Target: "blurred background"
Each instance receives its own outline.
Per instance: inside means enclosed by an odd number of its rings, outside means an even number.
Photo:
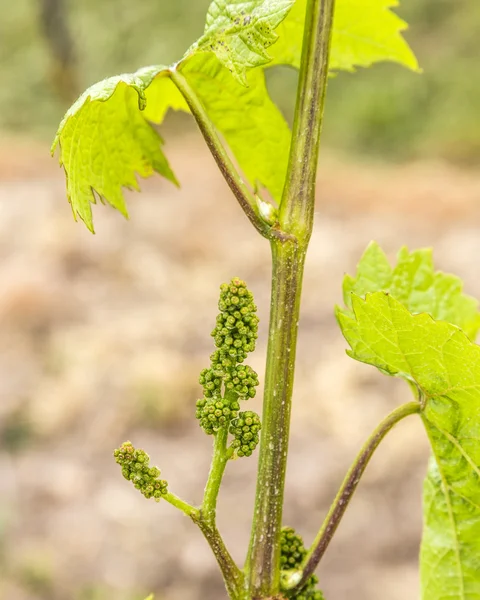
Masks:
[[[249,363],[262,374],[265,354],[269,284],[269,250],[240,213],[188,115],[172,115],[165,124],[166,151],[182,185],[180,192],[158,177],[144,182],[142,195],[129,193],[130,222],[103,205],[94,209],[97,235],[74,223],[65,196],[64,174],[49,154],[50,141],[66,108],[85,87],[108,75],[175,60],[201,31],[209,0],[82,0],[0,0],[0,569],[0,600],[141,600],[152,591],[158,600],[220,600],[226,594],[205,543],[192,524],[168,505],[145,501],[123,478],[110,453],[126,438],[147,450],[174,491],[194,503],[199,503],[210,461],[211,440],[200,431],[194,417],[198,372],[208,364],[219,283],[239,275],[255,293],[262,320],[258,350]],[[354,74],[341,74],[330,82],[319,177],[317,218],[306,271],[284,521],[311,540],[349,464],[370,431],[386,413],[409,398],[407,387],[349,359],[333,316],[333,305],[340,301],[343,272],[351,272],[370,239],[377,239],[393,259],[400,246],[434,246],[437,267],[463,276],[467,292],[480,297],[480,170],[480,81],[478,77],[480,4],[467,0],[404,0],[399,13],[412,24],[407,34],[425,72],[420,76],[387,64]],[[421,425],[414,418],[395,429],[372,462],[319,572],[327,600],[401,600],[418,597],[417,560],[421,527],[421,487],[429,453]],[[241,562],[248,541],[256,457],[230,463],[221,495],[219,525],[234,556]],[[292,110],[295,73],[281,69],[268,73],[272,92],[289,119]],[[259,398],[249,405],[259,412]]]

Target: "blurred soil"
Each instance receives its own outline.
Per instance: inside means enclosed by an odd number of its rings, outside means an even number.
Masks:
[[[0,145],[0,594],[1,600],[135,600],[155,591],[157,600],[220,600],[225,594],[213,560],[195,527],[168,505],[145,501],[122,477],[110,454],[126,438],[147,450],[175,492],[194,503],[199,502],[209,467],[211,440],[200,431],[194,418],[194,403],[199,394],[198,373],[208,362],[219,284],[235,275],[245,279],[254,291],[262,318],[258,351],[250,362],[262,374],[265,351],[269,286],[269,248],[244,219],[196,134],[166,148],[183,187],[180,191],[158,178],[143,183],[143,194],[129,193],[130,223],[106,206],[94,207],[97,236],[73,221],[65,196],[63,172],[48,155],[48,148],[18,140]],[[480,297],[480,175],[435,162],[392,167],[348,162],[324,153],[319,179],[316,224],[306,268],[284,522],[296,527],[311,540],[353,456],[379,419],[410,396],[406,386],[348,358],[331,310],[340,299],[343,272],[352,272],[366,244],[376,238],[393,259],[400,246],[435,246],[436,266],[464,277],[467,292]],[[327,600],[403,600],[418,597],[417,559],[421,525],[421,487],[429,452],[420,423],[413,419],[393,432],[372,462],[319,572]],[[256,458],[230,463],[221,495],[219,524],[235,557],[242,562],[248,540]],[[259,398],[250,405],[259,411]]]

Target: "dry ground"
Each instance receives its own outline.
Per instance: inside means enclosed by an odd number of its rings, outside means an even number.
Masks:
[[[199,429],[192,414],[200,390],[196,377],[208,360],[219,283],[237,275],[246,279],[256,296],[262,318],[258,351],[251,362],[261,374],[265,351],[269,281],[269,250],[264,240],[256,236],[234,202],[197,136],[167,148],[183,186],[180,192],[158,178],[145,182],[143,195],[129,194],[130,223],[108,207],[95,207],[96,237],[74,222],[65,199],[63,172],[48,158],[47,148],[17,141],[0,147],[0,348],[0,599],[7,600],[133,600],[153,590],[161,600],[223,599],[223,587],[205,543],[191,523],[167,505],[148,502],[123,480],[110,454],[126,438],[147,449],[173,490],[193,502],[199,502],[209,464],[211,441]],[[437,266],[465,277],[467,292],[480,297],[480,176],[435,163],[394,167],[352,164],[324,155],[318,189],[318,211],[306,272],[284,522],[297,527],[310,540],[350,462],[367,434],[388,411],[410,397],[406,387],[348,358],[331,310],[339,300],[343,272],[351,272],[369,240],[377,239],[392,257],[401,245],[435,246]],[[382,453],[374,458],[319,572],[328,600],[410,600],[418,597],[417,559],[421,524],[420,498],[428,451],[420,424],[414,419],[401,425],[385,442]],[[220,526],[234,555],[241,562],[248,538],[256,459],[232,462],[220,497]]]

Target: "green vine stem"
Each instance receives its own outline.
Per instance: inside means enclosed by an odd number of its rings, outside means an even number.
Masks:
[[[315,198],[315,185],[319,144],[328,71],[328,60],[334,0],[309,0],[307,6],[300,77],[286,184],[280,208],[280,228],[285,235],[271,240],[273,262],[271,304],[260,451],[255,506],[250,545],[246,563],[246,575],[250,598],[265,598],[277,596],[280,586],[280,541],[285,480],[299,313],[305,256],[312,230]]]
[[[241,598],[245,588],[244,583],[244,576],[232,558],[215,524],[215,516],[216,500],[227,457],[223,463],[218,459],[226,454],[221,450],[225,448],[225,443],[228,433],[227,429],[223,440],[217,437],[223,430],[219,430],[215,442],[214,458],[207,486],[203,505],[201,509],[192,506],[171,492],[167,492],[162,498],[191,518],[194,523],[199,527],[210,547],[216,559],[220,569],[230,598],[237,599]],[[205,505],[209,507],[209,511],[205,511]],[[214,468],[216,456],[217,463]],[[214,470],[215,475],[211,476]]]
[[[292,135],[292,141],[284,191],[280,209],[280,224],[283,230],[308,243],[313,227],[315,200],[315,188],[319,149],[328,76],[328,62],[335,0],[308,0],[305,22],[302,54],[295,114]]]
[[[280,557],[279,539],[281,526],[291,407],[300,298],[305,252],[300,250],[297,243],[274,241],[272,245],[273,270],[268,349],[267,354],[262,424],[256,498],[250,549],[246,567],[250,580],[252,598],[274,596],[279,588],[280,575],[279,571]]]
[[[186,515],[190,517],[195,522],[197,522],[199,515],[199,509],[189,504],[171,492],[167,492],[162,498],[176,508],[182,511]]]
[[[209,148],[222,174],[241,207],[253,225],[261,235],[268,238],[270,234],[270,226],[261,216],[257,202],[254,196],[241,178],[233,163],[220,140],[216,130],[208,116],[204,107],[197,95],[179,69],[179,64],[176,69],[170,69],[170,75],[172,80],[185,99]]]
[[[214,447],[212,461],[201,507],[197,514],[196,522],[210,546],[220,568],[230,598],[239,599],[244,591],[244,576],[229,553],[221,536],[216,527],[216,512],[217,500],[226,465],[232,453],[227,449],[228,427],[222,427],[214,434]]]
[[[205,490],[201,511],[201,518],[204,523],[210,527],[214,527],[216,520],[216,511],[217,499],[221,483],[229,456],[226,445],[228,437],[228,428],[224,427],[219,429],[214,436],[214,448],[211,466]]]
[[[222,573],[229,597],[235,600],[239,600],[244,598],[244,575],[234,561],[227,549],[223,540],[216,527],[208,525],[201,517],[197,523],[208,543],[216,559]]]
[[[364,472],[373,454],[388,432],[400,421],[410,415],[421,413],[421,404],[415,401],[400,406],[391,413],[376,427],[363,446],[349,470],[310,549],[305,557],[301,570],[291,574],[288,579],[282,582],[284,588],[291,590],[300,589],[314,572],[322,558],[346,510]]]

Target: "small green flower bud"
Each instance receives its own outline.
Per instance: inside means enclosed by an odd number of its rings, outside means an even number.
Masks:
[[[237,417],[239,408],[239,403],[235,400],[226,398],[214,399],[205,399],[197,402],[196,418],[200,421],[200,425],[207,435],[212,435],[222,427],[227,427],[231,420]]]
[[[281,538],[281,563],[282,569],[293,569],[299,567],[306,553],[306,551],[304,547],[302,538],[296,534],[292,528],[286,527],[282,529]]]
[[[143,449],[135,449],[131,442],[127,441],[122,444],[122,446],[114,451],[115,460],[121,467],[123,477],[131,481],[136,489],[140,490],[143,495],[148,499],[153,497],[157,501],[168,492],[168,485],[166,481],[159,479],[160,471],[157,467],[149,467],[149,455]]]
[[[283,571],[296,570],[300,568],[301,564],[307,553],[303,543],[303,539],[295,533],[294,529],[287,527],[283,527],[281,533],[280,547],[281,549],[281,568]],[[307,581],[302,589],[293,594],[285,591],[285,596],[291,600],[325,600],[321,590],[315,589],[318,582],[317,576],[313,575]]]
[[[233,345],[238,350],[242,349],[244,351],[236,354],[228,353],[239,362],[243,362],[247,352],[254,349],[254,344],[247,350],[245,346],[246,342],[242,337],[251,340],[256,340],[258,333],[258,319],[255,314],[256,309],[251,292],[246,288],[246,284],[238,279],[234,279],[239,285],[225,284],[220,285],[221,292],[219,306],[221,314],[217,316],[215,328],[212,332],[216,345],[220,350],[220,354],[224,355],[228,351],[228,347]]]
[[[238,417],[239,405],[237,401],[254,397],[259,383],[258,376],[251,367],[242,364],[248,353],[254,350],[258,332],[258,318],[256,314],[257,309],[251,293],[241,279],[233,278],[230,283],[221,285],[219,304],[220,313],[216,318],[216,324],[211,334],[217,348],[210,356],[211,366],[201,372],[199,379],[204,391],[203,398],[196,403],[196,417],[207,434],[212,434],[222,427],[229,427],[230,423]],[[239,444],[235,446],[238,456],[250,455],[258,442],[259,426],[242,433],[247,436],[241,439]]]
[[[247,411],[245,412],[240,412],[238,418],[232,419],[230,426],[230,432],[234,437],[231,447],[234,449],[234,456],[241,457],[251,455],[255,449],[259,441],[258,433],[261,428],[260,418],[257,414],[251,411]]]

